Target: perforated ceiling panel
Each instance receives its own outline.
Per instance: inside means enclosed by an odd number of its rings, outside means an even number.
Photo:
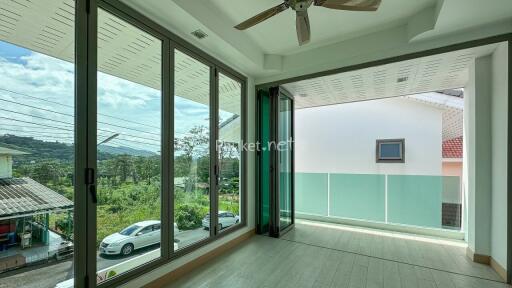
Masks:
[[[305,108],[367,100],[408,95],[441,90],[464,87],[468,79],[468,67],[475,57],[489,54],[495,49],[495,45],[484,46],[415,59],[348,72],[305,80],[283,85],[284,88],[294,95],[296,108]]]
[[[8,42],[41,53],[70,62],[74,62],[74,0],[35,1],[19,0],[0,0],[0,40]],[[98,46],[101,50],[98,54],[98,67],[99,71],[156,89],[161,89],[161,41],[143,32],[134,26],[100,9],[98,13]],[[175,53],[175,71],[182,71],[175,80],[179,83],[176,95],[204,104],[208,104],[208,95],[199,91],[208,91],[209,83],[203,80],[200,74],[209,73],[209,67],[179,53]],[[223,89],[224,93],[239,94],[239,88],[234,85],[220,85],[219,89]],[[239,114],[239,108],[225,106],[228,112]]]
[[[54,1],[37,1],[15,0],[0,0],[0,40],[8,42],[67,61],[71,61],[74,57],[73,43],[74,35],[74,18],[75,10],[74,1],[70,0]]]
[[[98,67],[100,71],[134,82],[160,90],[161,88],[161,42],[158,38],[153,37],[137,28],[102,10],[98,11]]]

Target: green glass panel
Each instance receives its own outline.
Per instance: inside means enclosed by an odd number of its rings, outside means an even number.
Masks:
[[[437,176],[401,175],[388,175],[388,222],[393,223],[404,224],[436,228],[442,228],[441,218],[443,182],[443,177]]]
[[[385,176],[372,174],[330,174],[330,216],[376,221],[385,221]]]
[[[295,194],[296,192],[295,202],[296,212],[300,213],[327,216],[328,214],[328,173],[295,173]]]

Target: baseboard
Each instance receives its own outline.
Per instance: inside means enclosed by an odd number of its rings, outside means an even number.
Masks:
[[[491,257],[487,255],[485,255],[474,253],[474,251],[472,251],[470,247],[467,247],[466,252],[467,257],[471,259],[474,262],[482,264],[490,265],[491,259]]]
[[[163,287],[172,283],[199,267],[213,259],[230,250],[239,244],[245,241],[255,235],[255,229],[253,229],[216,248],[179,267],[165,275],[153,281],[145,286],[147,288],[158,288]]]
[[[490,265],[497,273],[502,279],[506,281],[507,279],[507,270],[502,266],[498,263],[491,257],[490,261]]]

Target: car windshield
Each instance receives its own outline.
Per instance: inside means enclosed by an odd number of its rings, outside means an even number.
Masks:
[[[124,229],[120,232],[119,232],[121,235],[128,236],[130,235],[135,231],[140,228],[142,227],[137,225],[136,225],[132,225]]]

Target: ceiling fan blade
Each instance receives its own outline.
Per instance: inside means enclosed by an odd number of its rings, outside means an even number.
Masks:
[[[381,3],[381,0],[315,0],[314,3],[315,6],[321,6],[327,8],[340,10],[359,11],[376,11],[379,7]]]
[[[310,40],[310,33],[311,35],[310,28],[309,18],[306,10],[302,11],[296,11],[296,28],[299,45],[307,44]]]
[[[244,30],[253,26],[269,18],[278,14],[279,13],[284,11],[290,7],[285,3],[276,6],[260,13],[233,27],[239,30]]]

